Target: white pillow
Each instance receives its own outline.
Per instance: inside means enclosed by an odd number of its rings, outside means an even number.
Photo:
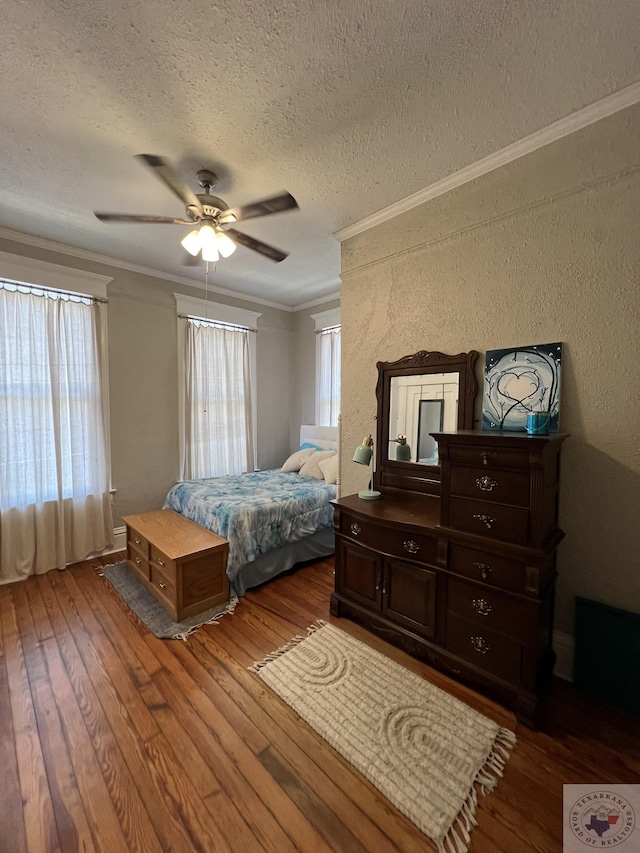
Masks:
[[[319,463],[331,457],[336,455],[336,451],[332,450],[327,450],[325,451],[314,451],[301,468],[299,472],[301,476],[313,477],[320,480],[324,479],[323,474],[319,466]]]
[[[319,462],[319,467],[323,475],[325,481],[329,484],[334,484],[337,482],[338,468],[338,457],[336,452],[334,455]]]
[[[285,461],[281,469],[282,472],[297,472],[316,451],[312,448],[302,449],[295,452]]]

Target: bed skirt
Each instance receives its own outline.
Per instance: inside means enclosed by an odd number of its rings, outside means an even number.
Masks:
[[[328,527],[292,543],[287,543],[280,548],[262,555],[255,560],[242,566],[235,579],[231,581],[232,594],[243,596],[247,590],[263,583],[291,568],[298,563],[329,556],[334,553],[335,547],[333,527]]]

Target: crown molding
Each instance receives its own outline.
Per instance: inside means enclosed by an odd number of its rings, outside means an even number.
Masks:
[[[294,306],[292,310],[297,311],[303,310],[327,303],[328,302],[341,298],[341,294],[340,289],[329,294],[301,304]],[[341,280],[335,283],[339,286],[341,286]]]
[[[495,170],[615,113],[640,102],[640,81],[626,87],[537,131],[478,161],[346,227],[334,232],[334,236],[341,243],[418,206]]]
[[[93,252],[48,239],[27,234],[0,227],[0,239],[7,239],[15,242],[104,265],[200,289],[205,290],[205,284],[184,276],[179,276],[143,266],[119,260],[112,257]],[[257,304],[287,312],[292,312],[297,309],[291,306],[249,295],[210,283],[206,288],[209,293],[215,293],[236,299]]]

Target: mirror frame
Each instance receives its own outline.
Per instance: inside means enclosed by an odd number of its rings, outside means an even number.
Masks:
[[[457,372],[459,376],[459,387],[457,429],[472,429],[474,420],[474,404],[478,386],[474,369],[479,352],[473,351],[450,355],[439,352],[420,351],[391,362],[377,362],[378,378],[376,389],[377,409],[375,488],[380,490],[389,489],[400,489],[434,495],[440,495],[441,466],[388,459],[390,438],[389,429],[391,393],[391,381],[392,377],[437,373]]]

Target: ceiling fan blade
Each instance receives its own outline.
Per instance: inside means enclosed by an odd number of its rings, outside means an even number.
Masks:
[[[286,192],[282,194],[246,205],[229,209],[219,216],[218,220],[221,224],[235,222],[272,214],[299,207],[294,197],[290,193]]]
[[[253,250],[277,262],[284,260],[289,254],[234,229],[228,229],[224,232],[235,242]]]
[[[107,222],[132,222],[152,224],[180,224],[193,225],[193,221],[189,220],[169,217],[141,215],[123,214],[114,213],[94,212],[94,214],[100,221]]]
[[[183,183],[170,165],[162,158],[156,155],[144,154],[134,155],[153,170],[157,177],[182,201],[185,206],[194,206],[200,214],[203,214],[203,208],[201,203],[195,194],[187,185]]]

